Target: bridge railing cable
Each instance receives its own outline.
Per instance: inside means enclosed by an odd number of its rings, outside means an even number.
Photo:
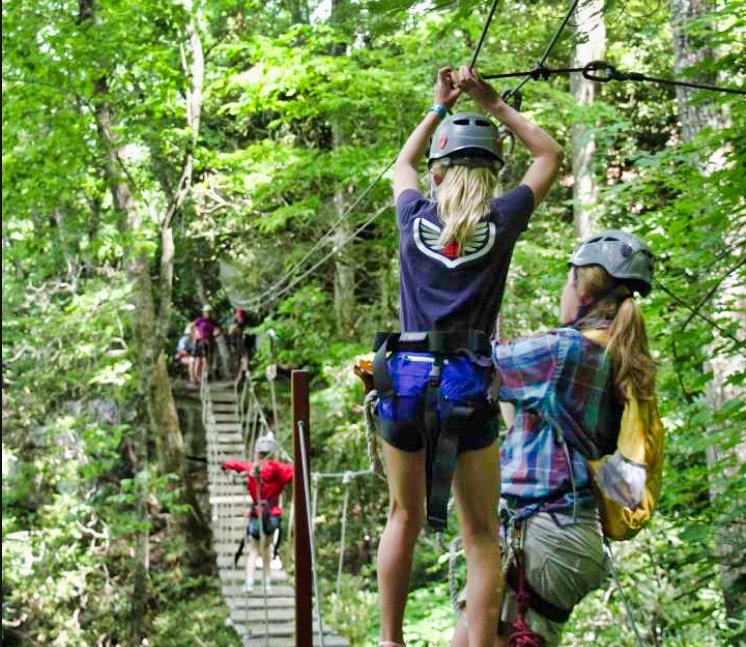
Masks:
[[[341,583],[346,545],[347,521],[350,490],[350,485],[355,478],[373,475],[378,475],[371,469],[366,470],[327,473],[312,473],[313,495],[313,503],[311,509],[312,528],[315,535],[316,525],[318,496],[320,489],[320,481],[324,479],[333,479],[342,481],[344,492],[340,515],[340,532],[336,587],[336,594],[339,599],[341,591]]]
[[[259,305],[268,300],[274,301],[278,290],[289,280],[300,271],[302,267],[325,243],[333,240],[333,234],[369,194],[395,162],[393,158],[379,173],[370,184],[344,212],[324,235],[297,261],[286,271],[281,279],[256,296],[246,300],[235,298],[231,299],[237,307],[251,308]],[[333,249],[332,254],[336,253],[337,249]],[[306,277],[305,273],[302,278]]]

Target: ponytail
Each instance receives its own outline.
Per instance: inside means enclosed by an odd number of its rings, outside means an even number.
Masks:
[[[435,172],[442,175],[443,180],[436,190],[438,215],[443,227],[438,243],[441,248],[454,241],[461,249],[472,235],[476,225],[488,211],[490,200],[495,197],[498,186],[498,172],[492,167],[479,167],[473,168],[457,165],[449,166],[435,162],[433,166]]]
[[[603,320],[610,321],[609,330],[609,340],[606,346],[606,351],[612,359],[615,384],[622,395],[630,389],[638,400],[651,400],[654,396],[656,367],[650,352],[643,316],[628,286],[610,276],[600,265],[590,265],[576,268],[577,288],[580,293],[589,296],[593,303],[577,324],[581,328]]]

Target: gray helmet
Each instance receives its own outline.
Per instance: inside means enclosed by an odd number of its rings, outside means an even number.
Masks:
[[[488,117],[479,113],[460,113],[446,117],[440,125],[433,136],[430,147],[428,159],[429,166],[436,161],[449,165],[459,165],[472,167],[485,166],[494,166],[496,161],[501,168],[504,164],[498,128]]]
[[[650,249],[641,239],[634,235],[620,230],[607,230],[586,239],[577,246],[569,259],[568,264],[574,266],[600,265],[610,275],[628,285],[631,289],[639,292],[644,297],[651,291],[654,268],[654,258]]]
[[[256,440],[254,449],[255,453],[271,453],[275,450],[276,442],[272,434],[266,434],[268,435],[261,436]]]

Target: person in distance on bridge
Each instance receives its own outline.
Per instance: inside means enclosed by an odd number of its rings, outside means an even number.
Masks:
[[[221,469],[245,473],[247,477],[247,488],[253,502],[248,512],[249,519],[246,532],[249,548],[246,565],[245,591],[253,591],[257,557],[261,556],[265,587],[269,591],[270,583],[271,550],[276,532],[280,531],[282,511],[280,499],[285,487],[293,478],[293,464],[274,460],[271,456],[276,452],[278,445],[271,432],[255,440],[254,461],[227,460],[222,463]]]
[[[209,372],[215,338],[223,333],[218,321],[213,316],[212,306],[205,304],[202,308],[201,315],[196,318],[192,321],[192,326],[195,335],[194,346],[194,360],[191,364],[191,369],[192,385],[197,387],[201,383],[202,375],[205,366]]]

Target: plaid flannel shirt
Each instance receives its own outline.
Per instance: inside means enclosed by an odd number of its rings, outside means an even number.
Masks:
[[[507,343],[496,343],[493,347],[493,359],[500,376],[500,400],[513,403],[516,408],[516,420],[501,445],[501,495],[512,509],[539,508],[546,510],[561,510],[577,505],[583,508],[594,504],[585,459],[609,452],[615,445],[622,409],[616,398],[611,376],[611,361],[602,347],[585,338],[577,328],[558,328],[550,333]]]

